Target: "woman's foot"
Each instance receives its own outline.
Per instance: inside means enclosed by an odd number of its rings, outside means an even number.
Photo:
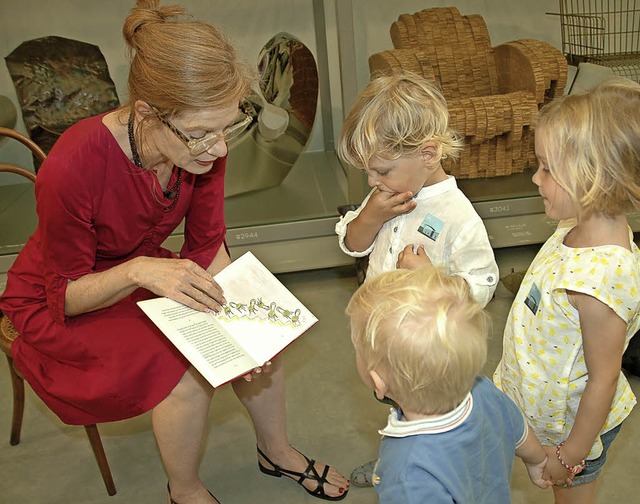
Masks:
[[[220,501],[217,500],[214,495],[203,486],[195,491],[188,495],[185,493],[176,498],[176,493],[172,491],[169,483],[167,483],[168,500],[169,504],[220,504]]]
[[[268,454],[258,446],[258,461],[260,469],[263,473],[276,477],[287,476],[303,486],[308,493],[316,497],[326,500],[340,500],[345,497],[349,489],[349,481],[335,469],[307,457],[298,451],[291,447],[282,452],[275,452]]]

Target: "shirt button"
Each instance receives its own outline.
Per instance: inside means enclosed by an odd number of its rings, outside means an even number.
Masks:
[[[389,249],[389,253],[392,253],[393,252],[391,246]]]
[[[493,283],[494,281],[494,277],[491,275],[490,274],[487,278],[487,280],[489,283]]]
[[[398,227],[396,225],[393,229],[394,232],[397,232],[398,231]]]

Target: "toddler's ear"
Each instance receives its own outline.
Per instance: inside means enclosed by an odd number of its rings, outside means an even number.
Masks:
[[[374,392],[377,398],[380,400],[384,399],[388,389],[385,382],[381,376],[374,370],[370,370],[369,373],[373,383]]]
[[[439,163],[441,158],[438,147],[438,143],[437,145],[436,142],[426,142],[420,150],[420,155],[422,156],[422,160],[429,166],[432,166]]]

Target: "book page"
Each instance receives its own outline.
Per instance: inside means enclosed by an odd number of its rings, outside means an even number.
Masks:
[[[232,379],[244,374],[258,365],[225,331],[211,314],[194,310],[168,298],[159,298],[151,300],[143,301],[138,303],[151,319],[204,377],[215,387],[225,383]]]
[[[237,274],[233,268],[227,267],[214,277],[223,289],[227,304],[220,313],[215,316],[219,323],[245,350],[257,362],[261,365],[276,355],[316,322],[317,318],[251,253],[247,252],[231,264],[242,274]]]
[[[214,276],[223,290],[227,303],[218,314],[197,311],[167,298],[148,299],[137,303],[146,314],[207,380],[215,387],[239,377],[262,365],[274,357],[315,323],[318,319],[252,254],[248,252]]]

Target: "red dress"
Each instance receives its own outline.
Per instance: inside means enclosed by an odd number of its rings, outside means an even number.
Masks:
[[[12,345],[12,355],[18,369],[43,401],[67,424],[84,425],[133,417],[155,407],[174,388],[188,367],[188,363],[136,305],[134,301],[155,296],[142,288],[110,307],[74,317],[64,316],[64,302],[67,283],[90,273],[103,271],[139,256],[158,257],[176,257],[173,253],[161,247],[163,242],[185,218],[185,242],[179,256],[192,260],[204,268],[208,267],[223,243],[226,230],[223,214],[225,158],[217,160],[210,172],[199,176],[183,171],[177,204],[168,210],[171,201],[163,196],[154,173],[137,168],[126,156],[102,121],[102,115],[81,121],[66,131],[54,146],[38,173],[36,185],[36,205],[39,223],[8,273],[6,290],[0,299],[0,307],[9,317],[21,335]],[[177,177],[176,167],[168,185],[173,185]]]

